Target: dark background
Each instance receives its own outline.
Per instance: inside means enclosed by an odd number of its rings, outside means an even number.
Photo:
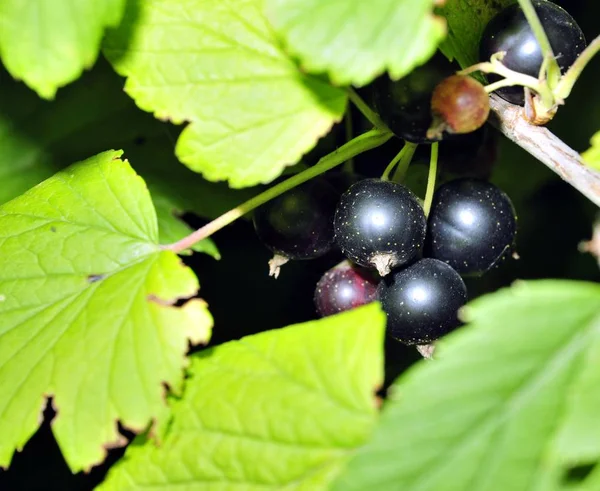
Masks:
[[[471,298],[508,285],[516,279],[563,278],[600,281],[599,267],[591,256],[577,252],[578,243],[589,238],[596,208],[576,191],[516,146],[499,137],[498,158],[494,167],[492,180],[504,189],[514,202],[519,217],[518,250],[521,259],[517,261],[510,259],[482,278],[467,282]],[[342,258],[336,252],[315,261],[290,263],[284,267],[278,281],[267,276],[267,263],[271,253],[257,240],[250,222],[241,220],[215,234],[214,238],[222,254],[220,262],[199,254],[185,260],[196,271],[201,283],[201,295],[208,303],[215,320],[212,345],[254,333],[316,318],[312,298],[315,285],[322,274]],[[50,432],[51,411],[47,410],[44,424],[21,452],[16,454],[9,470],[0,473],[0,490],[20,491],[49,490],[88,490],[101,481],[111,463],[122,455],[123,449],[111,451],[106,462],[88,474],[71,475]],[[588,148],[590,138],[600,127],[600,91],[596,88],[600,74],[600,58],[596,58],[586,70],[568,101],[549,128],[575,149],[582,151]],[[600,10],[599,3],[582,0],[556,1],[570,11],[585,32],[588,41],[599,34],[597,20]],[[400,141],[391,141],[383,147],[360,157],[356,165],[364,175],[380,175],[391,158],[400,148]],[[395,342],[388,342],[386,348],[386,381],[390,381],[404,369],[418,359],[416,352]],[[340,144],[343,132],[341,128],[322,143],[307,159],[313,161]],[[416,183],[423,174],[417,162],[410,171]],[[189,222],[196,226],[205,222],[196,217],[188,216]]]

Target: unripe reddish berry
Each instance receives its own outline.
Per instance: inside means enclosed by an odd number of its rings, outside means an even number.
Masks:
[[[489,97],[484,86],[472,77],[460,75],[454,75],[445,79],[436,86],[432,95],[431,106],[434,121],[427,134],[428,138],[440,137],[444,131],[451,134],[460,134],[471,133],[484,125],[488,118],[490,110]]]

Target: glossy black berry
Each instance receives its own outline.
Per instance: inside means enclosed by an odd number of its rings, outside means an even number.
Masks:
[[[334,244],[333,223],[333,218],[339,195],[328,183],[318,178],[309,181],[283,194],[260,207],[255,211],[253,219],[255,230],[261,241],[274,252],[289,259],[299,260],[316,258],[328,252]]]
[[[444,175],[456,177],[470,177],[482,179],[489,179],[492,173],[494,165],[497,160],[497,150],[499,138],[498,132],[486,125],[476,131],[465,135],[459,140],[449,140],[441,143],[439,149],[439,164],[440,172]]]
[[[401,184],[377,179],[364,179],[351,186],[341,197],[335,213],[334,227],[336,241],[344,254],[352,261],[363,266],[376,268],[383,277],[393,268],[405,264],[415,259],[421,251],[425,239],[426,221],[423,210],[416,197],[410,190]]]
[[[505,51],[506,55],[502,61],[504,65],[511,69],[537,78],[543,61],[542,51],[518,3],[514,3],[501,11],[488,23],[480,42],[480,61],[488,61],[493,54],[500,51]],[[586,46],[584,34],[573,18],[562,8],[548,0],[533,0],[533,5],[545,31],[558,63],[563,73],[570,67]],[[499,89],[496,93],[512,104],[524,105],[524,94],[523,87],[517,86]],[[493,81],[500,79],[496,76],[490,75],[488,80]]]
[[[408,345],[424,345],[434,341],[459,326],[458,311],[467,301],[467,290],[461,276],[452,268],[445,263],[434,259],[425,258],[402,270],[395,271],[383,280],[378,287],[378,298],[387,317],[387,331],[390,336]]]
[[[446,262],[462,275],[480,275],[487,271],[500,261],[510,250],[514,242],[517,228],[515,210],[508,196],[496,186],[488,182],[474,179],[458,179],[444,184],[435,193],[429,218],[425,255]]]
[[[438,53],[425,64],[416,68],[407,76],[397,81],[393,81],[386,75],[380,77],[369,86],[370,95],[366,98],[371,103],[382,119],[397,136],[405,140],[416,143],[428,143],[439,140],[440,138],[431,139],[427,137],[427,132],[433,121],[431,110],[431,99],[433,91],[440,81],[453,74],[457,68],[448,61],[446,57]]]
[[[314,302],[318,313],[322,316],[332,315],[364,305],[374,300],[377,291],[378,281],[372,272],[353,264],[346,260],[326,272],[317,283],[314,295]]]

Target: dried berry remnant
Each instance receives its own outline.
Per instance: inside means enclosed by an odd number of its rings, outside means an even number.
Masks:
[[[425,248],[425,255],[443,261],[451,266],[462,275],[482,275],[509,254],[514,243],[517,229],[516,213],[509,197],[495,185],[485,181],[465,178],[453,180],[440,187],[435,193],[429,218],[427,238]]]
[[[275,266],[272,265],[271,276],[277,276],[281,264],[285,263],[285,259],[300,260],[311,259],[321,256],[330,251],[334,244],[333,218],[339,195],[327,182],[320,178],[316,178],[283,194],[260,207],[255,211],[253,219],[255,230],[261,241],[276,254]]]
[[[404,269],[396,271],[382,280],[378,288],[378,298],[387,317],[387,329],[390,336],[408,345],[425,345],[436,340],[459,326],[458,311],[467,301],[467,289],[461,277],[451,266],[435,259],[425,258]]]
[[[326,272],[317,283],[314,296],[314,302],[318,313],[322,316],[327,316],[346,311],[364,305],[373,301],[376,295],[378,280],[373,273],[346,260]]]
[[[355,263],[367,267],[376,268],[381,275],[385,276],[394,268],[415,260],[420,253],[425,239],[426,221],[423,209],[414,193],[403,185],[378,179],[364,179],[351,186],[342,196],[336,209],[334,221],[335,240],[344,254]]]
[[[537,78],[541,69],[543,58],[542,50],[519,4],[515,3],[500,11],[488,24],[485,29],[480,42],[480,61],[487,62],[496,52],[506,52],[502,62],[509,69]],[[586,42],[583,32],[571,15],[558,5],[546,0],[533,0],[532,2],[553,51],[554,55],[562,73],[566,72],[585,48]],[[501,88],[495,92],[510,103],[523,106],[525,104],[524,89],[520,86]],[[491,83],[500,79],[498,75],[489,74],[488,78]]]
[[[484,125],[488,118],[490,111],[489,97],[483,85],[472,77],[460,75],[454,75],[445,79],[437,85],[432,95],[431,106],[433,118],[433,123],[426,135],[430,138],[441,138],[444,131],[451,134],[466,134],[476,131]]]

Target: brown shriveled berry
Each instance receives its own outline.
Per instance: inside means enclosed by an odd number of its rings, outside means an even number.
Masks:
[[[444,131],[451,134],[460,134],[471,133],[484,125],[488,118],[490,110],[489,97],[483,85],[472,77],[460,75],[452,75],[438,84],[433,92],[431,103],[433,123],[427,134],[428,138],[440,137]]]

